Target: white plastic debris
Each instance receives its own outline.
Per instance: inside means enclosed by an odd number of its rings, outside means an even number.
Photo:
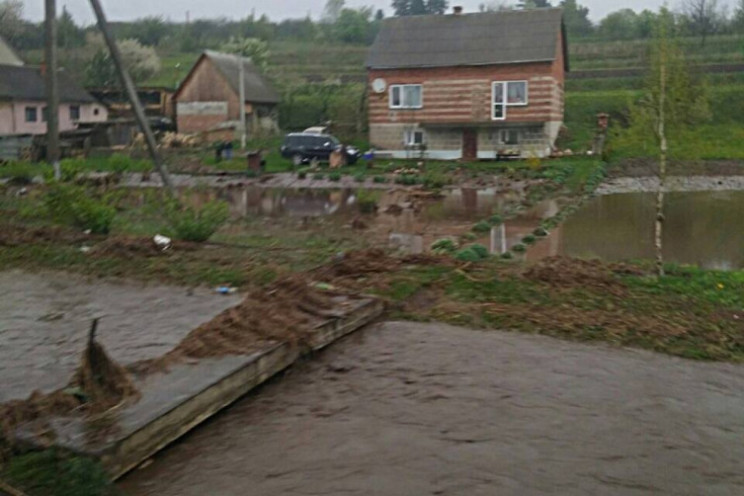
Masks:
[[[230,286],[218,286],[215,290],[217,293],[226,295],[227,294],[232,294],[236,292],[237,292],[237,288]]]
[[[82,246],[81,245],[80,250],[82,253],[86,253],[90,252],[91,248],[92,247],[86,246]]]
[[[156,234],[153,239],[153,241],[157,247],[161,249],[161,251],[165,251],[170,248],[172,242],[171,238],[158,234]]]

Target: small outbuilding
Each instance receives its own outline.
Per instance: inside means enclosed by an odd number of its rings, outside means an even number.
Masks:
[[[240,119],[240,66],[243,65],[246,124],[248,136],[278,132],[278,105],[280,101],[279,94],[263,76],[249,58],[210,51],[205,51],[199,58],[177,90],[173,98],[176,103],[177,125],[180,133],[207,133],[222,129],[238,129],[237,125]]]

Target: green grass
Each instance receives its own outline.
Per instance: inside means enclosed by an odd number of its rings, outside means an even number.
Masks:
[[[31,496],[99,496],[116,495],[120,493],[110,481],[100,464],[88,458],[76,456],[52,449],[39,452],[32,452],[12,457],[0,474],[12,484],[21,489]]]

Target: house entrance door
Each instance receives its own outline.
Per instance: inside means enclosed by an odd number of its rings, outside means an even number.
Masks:
[[[463,129],[462,152],[462,159],[466,161],[472,161],[477,160],[477,133],[475,129]]]

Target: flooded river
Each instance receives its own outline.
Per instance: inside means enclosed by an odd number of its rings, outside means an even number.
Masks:
[[[694,362],[641,351],[627,351],[520,334],[475,331],[438,324],[383,323],[352,335],[231,407],[155,457],[149,466],[131,473],[119,485],[130,496],[342,495],[561,495],[744,495],[744,368],[735,365]]]

